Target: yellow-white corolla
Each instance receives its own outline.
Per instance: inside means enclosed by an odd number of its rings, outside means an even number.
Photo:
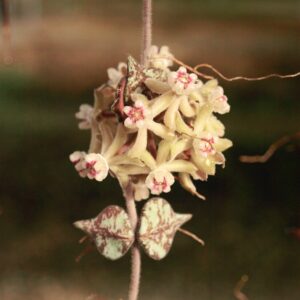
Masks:
[[[147,97],[141,94],[133,94],[131,97],[133,101],[133,106],[125,106],[123,110],[126,116],[124,123],[126,127],[132,130],[136,130],[137,134],[136,138],[132,146],[128,151],[128,155],[132,157],[140,157],[142,153],[146,150],[148,141],[148,131],[150,131],[162,139],[171,139],[174,135],[166,126],[156,121],[153,119],[163,112],[170,104],[172,100],[172,96],[170,93],[166,93],[150,101]]]
[[[173,56],[170,52],[168,47],[167,46],[163,46],[159,49],[157,46],[153,45],[149,48],[147,56],[147,61],[149,62],[149,66],[152,67],[164,70],[169,70],[168,68],[172,66],[173,64],[173,59],[172,61]]]
[[[94,179],[98,181],[103,181],[107,176],[110,170],[113,175],[118,175],[122,178],[125,176],[147,173],[147,170],[142,163],[123,154],[126,149],[122,149],[127,141],[127,134],[122,123],[117,126],[117,127],[115,132],[105,132],[106,129],[100,127],[100,133],[102,131],[101,148],[98,153],[88,153],[76,151],[70,155],[70,159],[81,177],[87,177],[90,179]]]
[[[224,114],[230,112],[230,106],[222,88],[215,79],[203,83],[195,73],[190,72],[184,67],[180,67],[174,72],[170,68],[173,64],[173,56],[167,47],[159,48],[153,45],[147,53],[148,63],[145,67],[138,67],[132,68],[132,59],[128,59],[128,66],[121,62],[116,69],[108,69],[108,82],[95,91],[96,100],[94,108],[88,105],[82,105],[76,116],[81,121],[79,126],[83,129],[91,129],[92,137],[88,153],[77,151],[70,155],[70,159],[81,177],[102,181],[110,174],[118,179],[122,186],[130,181],[133,188],[134,199],[138,201],[148,198],[150,193],[156,195],[169,192],[176,180],[187,190],[198,197],[204,199],[202,195],[198,193],[193,180],[207,180],[208,176],[215,174],[216,165],[225,165],[225,158],[223,152],[231,146],[232,142],[224,137],[225,127],[218,119],[216,114]],[[120,105],[120,115],[116,115],[111,107],[118,93],[122,93],[120,82],[131,85],[126,96],[125,105]]]

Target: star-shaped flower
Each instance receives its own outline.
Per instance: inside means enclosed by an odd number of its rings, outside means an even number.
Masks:
[[[82,104],[81,106],[80,104],[79,110],[75,115],[76,118],[80,120],[79,125],[78,123],[79,129],[90,129],[92,121],[94,110],[92,106],[88,104]]]
[[[94,179],[98,181],[102,181],[106,178],[108,174],[109,168],[108,164],[106,160],[101,154],[95,153],[91,153],[86,155],[85,160],[85,167],[87,171],[87,177],[90,179]]]
[[[228,99],[226,95],[224,95],[224,91],[222,87],[218,86],[213,89],[209,99],[209,101],[211,104],[213,108],[213,111],[220,114],[224,114],[229,112],[230,110],[230,106],[228,103]]]
[[[193,140],[193,146],[196,152],[196,154],[198,154],[203,157],[207,158],[208,156],[213,155],[216,153],[215,144],[218,138],[219,137],[214,136],[208,132],[204,132],[198,137]]]
[[[137,100],[134,104],[133,106],[125,106],[123,110],[123,111],[127,116],[127,117],[124,122],[124,125],[129,128],[142,128],[145,124],[147,120],[147,119],[150,115],[150,112],[146,106],[142,101]]]
[[[149,63],[149,66],[152,67],[161,69],[166,70],[173,65],[173,59],[172,61],[173,56],[170,52],[168,47],[167,46],[163,46],[159,49],[156,45],[152,45],[149,50],[147,55]]]
[[[168,171],[161,168],[153,171],[147,176],[145,183],[146,185],[150,190],[152,194],[157,195],[161,194],[162,192],[166,193],[171,191],[171,186],[175,181],[174,176]]]
[[[168,76],[168,83],[174,92],[179,95],[188,95],[192,92],[200,87],[201,87],[202,83],[198,78],[196,74],[192,73],[188,73],[185,67],[181,67],[175,72],[171,72]]]
[[[127,67],[126,63],[122,62],[120,62],[117,68],[109,68],[107,71],[108,76],[109,80],[108,81],[108,85],[116,89],[121,79],[126,75]]]
[[[157,136],[163,139],[170,139],[175,135],[167,127],[162,124],[158,122],[154,121],[154,118],[164,111],[170,104],[172,100],[172,96],[171,93],[166,93],[150,101],[144,95],[140,94],[133,94],[132,99],[134,102],[132,106],[125,106],[123,111],[127,116],[123,124],[128,128],[137,130],[137,134],[136,139],[134,143],[127,154],[132,157],[138,157],[145,151],[147,147],[148,135],[148,129],[152,132]]]
[[[145,164],[151,171],[147,177],[145,181],[146,185],[150,190],[152,194],[157,195],[163,192],[168,192],[171,190],[171,186],[174,184],[175,180],[173,173],[186,173],[193,174],[197,169],[195,165],[188,161],[183,159],[171,159],[171,152],[173,145],[172,141],[164,141],[164,140],[159,143],[156,159],[147,151],[142,154],[141,159]]]

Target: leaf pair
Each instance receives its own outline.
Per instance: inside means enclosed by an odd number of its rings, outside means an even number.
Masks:
[[[177,230],[186,222],[191,219],[192,214],[178,214],[174,212],[170,204],[165,200],[161,198],[152,198],[143,207],[138,228],[137,229],[136,238],[139,243],[144,249],[147,255],[156,260],[161,260],[167,255],[171,248]],[[125,255],[135,240],[135,235],[130,222],[127,212],[122,208],[118,206],[113,205],[107,207],[94,219],[78,221],[73,224],[77,227],[82,230],[92,238],[99,252],[108,259],[115,260]]]

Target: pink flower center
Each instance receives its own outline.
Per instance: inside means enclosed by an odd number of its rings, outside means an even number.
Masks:
[[[160,190],[164,191],[168,186],[168,184],[166,179],[165,176],[162,182],[157,181],[154,177],[153,182],[153,189],[156,191],[160,191]]]
[[[193,80],[191,76],[187,73],[182,71],[178,71],[177,74],[176,82],[178,82],[178,81],[183,84],[185,89],[189,86],[189,84],[193,82]]]
[[[201,138],[202,144],[201,142],[200,151],[207,154],[214,152],[214,148],[213,146],[214,142],[214,138],[213,137],[209,139],[207,138]]]
[[[97,171],[95,170],[94,166],[96,163],[96,161],[90,161],[92,162],[88,162],[86,163],[86,167],[87,169],[89,174],[94,177],[97,175]]]
[[[133,123],[135,123],[141,120],[145,120],[144,111],[143,107],[133,107],[127,114],[130,119],[131,119]]]

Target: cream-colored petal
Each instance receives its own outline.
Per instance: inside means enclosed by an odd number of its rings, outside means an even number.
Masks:
[[[205,126],[204,131],[206,131],[212,133],[212,135],[216,135],[216,136],[220,137],[224,136],[225,132],[225,127],[222,122],[215,117],[216,116],[211,115],[211,116],[208,120]]]
[[[192,174],[193,179],[196,180],[207,181],[208,177],[208,174],[206,173],[202,170],[198,169],[195,173]]]
[[[194,151],[191,151],[191,157],[194,164],[195,162],[195,164],[199,170],[209,175],[215,175],[216,168],[215,163],[211,158],[206,158],[200,157],[197,155],[196,155]]]
[[[226,161],[225,157],[221,152],[217,152],[214,156],[214,160],[216,164],[220,165],[224,165],[222,166],[225,167],[225,161]]]
[[[212,113],[212,111],[210,107],[206,105],[201,108],[200,109],[197,113],[196,119],[194,125],[194,131],[196,134],[201,133],[204,129],[205,125],[207,122],[209,118]]]
[[[171,151],[171,155],[170,160],[174,160],[177,156],[178,155],[183,152],[191,148],[192,144],[192,140],[190,139],[181,139],[179,140],[178,140],[173,143],[172,144]]]
[[[174,138],[174,134],[170,129],[163,125],[159,123],[155,122],[151,120],[149,120],[147,124],[149,130],[150,130],[156,135],[162,138],[163,139],[169,140],[173,138]]]
[[[139,201],[148,199],[150,195],[149,189],[147,187],[145,183],[145,179],[142,175],[137,182],[132,184],[133,186],[134,193],[134,197],[135,201]]]
[[[146,151],[147,143],[147,133],[148,129],[145,127],[141,127],[143,128],[139,128],[136,139],[133,145],[128,152],[128,156],[133,157],[140,157],[143,152]]]
[[[132,165],[141,167],[145,167],[145,164],[138,158],[133,158],[126,155],[118,155],[109,159],[109,165]]]
[[[112,167],[112,170],[115,174],[124,173],[122,174],[133,175],[147,174],[151,171],[148,168],[144,167],[135,166],[131,165],[118,165],[120,166],[116,166]]]
[[[101,149],[103,144],[99,128],[97,122],[94,120],[92,120],[91,127],[91,138],[88,152],[91,153],[97,153],[101,152]]]
[[[121,75],[119,71],[114,68],[108,68],[107,71],[108,76],[111,81],[115,82],[119,80]]]
[[[123,124],[119,124],[117,128],[117,131],[115,136],[111,144],[107,150],[104,154],[104,156],[107,160],[108,159],[116,154],[119,149],[125,144],[127,139],[127,135],[124,127]]]
[[[202,88],[198,89],[192,92],[189,96],[189,100],[193,102],[193,103],[197,103],[200,107],[204,105],[205,101],[205,99],[201,92],[201,89]]]
[[[150,152],[149,152],[145,150],[141,155],[140,158],[145,164],[146,166],[152,170],[156,168],[157,166],[156,160],[153,157]]]
[[[152,113],[153,118],[154,117],[158,115],[169,107],[173,100],[174,94],[174,93],[170,91],[150,101],[150,105]]]
[[[98,126],[99,128],[100,133],[102,142],[101,149],[101,153],[105,153],[111,144],[113,140],[115,131],[115,125],[113,124],[108,120],[104,120],[100,122]]]
[[[217,140],[219,141],[215,144],[215,147],[216,151],[221,152],[225,151],[226,150],[231,147],[232,147],[233,144],[231,140],[224,138],[221,138]]]
[[[174,160],[161,165],[161,168],[163,168],[171,172],[176,172],[181,173],[179,172],[191,173],[195,172],[197,169],[195,165],[189,161],[183,160],[177,159],[179,160]]]
[[[181,102],[180,105],[180,110],[184,116],[190,118],[194,116],[195,116],[195,108],[189,103],[188,98],[189,97],[183,97]]]
[[[197,192],[197,190],[189,174],[187,173],[179,173],[179,181],[182,187],[192,194],[203,200],[206,200],[205,196],[204,196]]]
[[[180,113],[178,111],[176,114],[175,121],[176,127],[176,131],[182,134],[185,134],[190,137],[194,135],[193,130],[193,129],[186,124],[182,118]]]
[[[167,127],[173,130],[177,129],[176,128],[176,114],[179,108],[180,103],[182,98],[179,96],[175,96],[172,102],[166,111],[164,117],[164,122]]]
[[[147,87],[153,92],[159,94],[163,94],[169,91],[170,91],[170,87],[167,83],[156,79],[150,78],[149,78],[144,82]]]
[[[156,159],[158,165],[159,165],[167,161],[169,158],[171,147],[171,142],[163,140],[159,143],[158,147]]]
[[[218,81],[215,79],[214,79],[207,81],[201,88],[201,93],[206,96],[210,94],[211,94],[211,93],[218,85]]]
[[[136,102],[138,101],[142,102],[145,107],[147,107],[149,103],[149,102],[148,98],[144,95],[139,93],[132,93],[131,96],[132,101]]]

